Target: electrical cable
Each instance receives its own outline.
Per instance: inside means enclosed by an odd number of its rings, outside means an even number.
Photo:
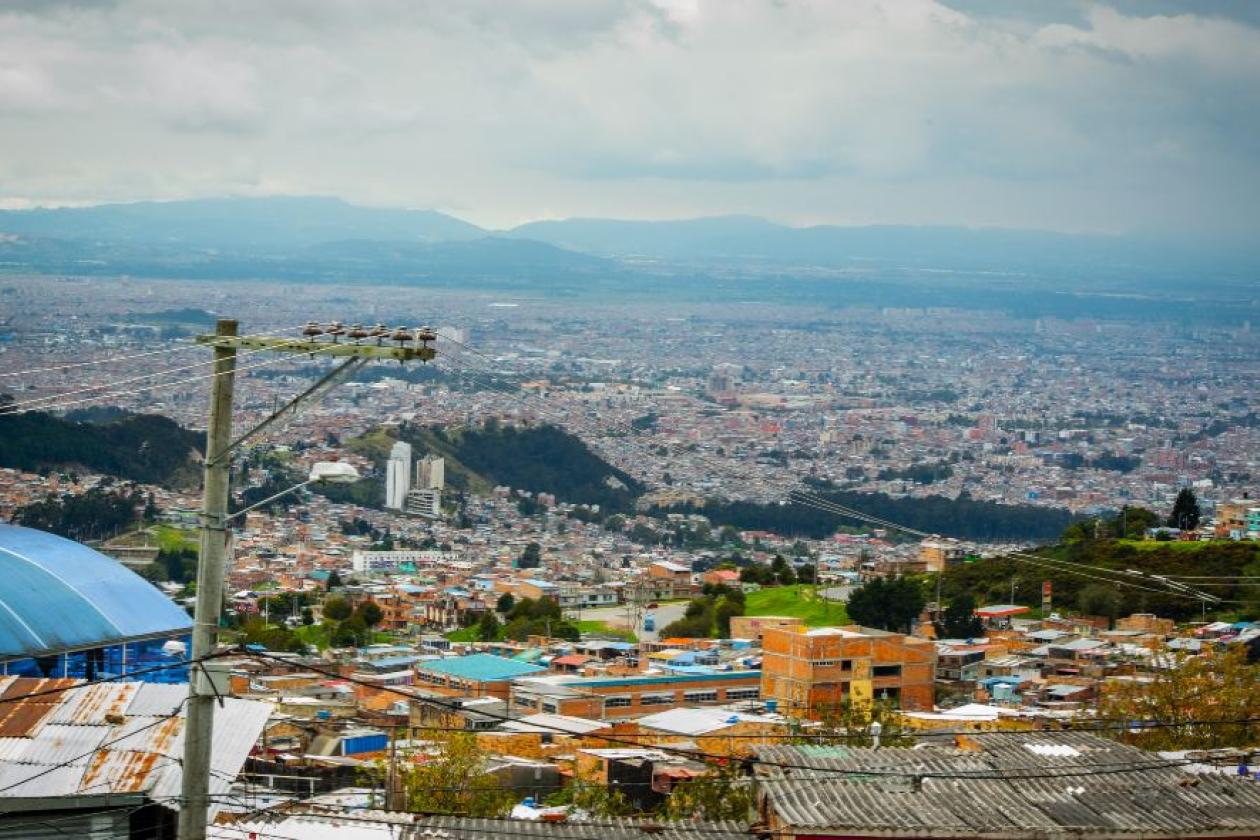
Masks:
[[[1209,596],[1204,593],[1197,595],[1144,586],[1131,580],[1124,572],[1019,552],[1008,552],[1002,556],[1023,560],[1047,568],[1091,578],[1115,585],[1139,589],[1162,595],[1170,595],[1196,601],[1212,600],[1213,596]],[[819,495],[797,490],[789,490],[788,501],[847,518],[855,519],[925,539],[935,535],[843,506]],[[523,401],[534,395],[493,389]],[[450,363],[467,371],[468,366],[452,358],[449,353],[441,354]],[[462,348],[486,358],[484,354],[456,340],[448,339]],[[493,372],[483,371],[471,374],[484,383]],[[539,408],[539,413],[557,425],[563,425],[552,416]],[[696,458],[712,468],[713,464],[702,456]],[[630,436],[628,440],[634,445],[633,429],[627,426]],[[1073,568],[1078,567],[1086,571],[1078,571]],[[727,468],[723,467],[720,471],[725,473]]]
[[[460,706],[430,697],[420,697],[390,686],[384,686],[334,672],[303,662],[304,669],[356,685],[366,687],[414,701],[429,704],[452,711],[462,711]],[[748,760],[672,746],[653,745],[651,749],[666,753],[673,753],[703,763],[707,760],[725,763]],[[980,776],[928,772],[890,772],[886,767],[878,770],[861,770],[834,771],[846,775],[884,775],[919,778],[933,777],[944,778],[984,778]],[[1063,772],[1035,775],[1022,775],[1021,779],[1052,778],[1095,775],[1097,771],[1084,770],[1077,772]],[[611,743],[643,748],[641,744],[613,735],[587,734],[592,738]],[[750,759],[755,763],[765,766],[819,771],[823,769],[815,766],[786,764]],[[239,655],[266,661],[287,662],[284,658],[256,651],[241,651]],[[1042,767],[1030,768],[1003,768],[990,774],[987,778],[1013,778],[1011,770],[1042,770]],[[477,715],[502,722],[514,721],[511,717],[479,709]],[[1148,762],[1126,766],[1135,772],[1162,768]],[[574,734],[557,726],[535,723],[537,727],[570,736]],[[1183,766],[1194,762],[1179,761],[1166,766]],[[1123,770],[1111,768],[1105,772],[1121,772]]]
[[[132,383],[198,368],[217,364],[219,360],[213,358],[191,364],[170,368],[59,393],[17,402],[10,403],[0,408],[0,415],[11,413],[21,413],[43,409],[43,404],[59,402],[62,398]],[[249,350],[238,351],[236,355],[237,359],[271,351],[277,348],[266,347]],[[265,333],[245,336],[241,338],[254,338],[271,337],[275,334]],[[295,339],[285,343],[290,346],[303,340]],[[156,383],[151,387],[158,387],[175,383]]]
[[[171,343],[178,346],[128,355],[104,357],[90,361],[48,366],[17,371],[6,371],[0,372],[0,378],[5,378],[38,373],[59,371],[119,362],[159,355],[163,355],[197,349],[201,346],[191,342],[176,341]]]

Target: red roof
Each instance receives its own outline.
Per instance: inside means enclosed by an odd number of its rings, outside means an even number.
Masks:
[[[588,662],[593,661],[591,657],[575,654],[571,654],[559,657],[552,661],[552,665],[569,666],[580,666]]]

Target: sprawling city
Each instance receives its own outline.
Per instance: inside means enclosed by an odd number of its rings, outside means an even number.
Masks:
[[[978,2],[749,3],[465,3],[423,11],[382,3],[239,10],[122,0],[114,4],[0,4],[0,159],[0,319],[0,838],[371,840],[515,838],[1113,838],[1260,838],[1260,217],[1253,206],[1260,165],[1238,139],[1254,127],[1260,14],[1226,3],[992,5]],[[849,79],[767,91],[791,67],[803,74],[865,70],[894,108]],[[774,125],[701,97],[742,96]],[[959,201],[938,203],[936,189],[963,171]],[[65,128],[74,113],[94,127],[96,141]],[[947,109],[916,94],[921,85],[958,101]],[[431,120],[459,118],[446,138]]]

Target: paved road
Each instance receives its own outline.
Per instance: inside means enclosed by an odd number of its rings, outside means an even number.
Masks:
[[[650,611],[655,617],[656,631],[644,631],[642,627],[632,628],[640,640],[657,641],[659,629],[682,617],[688,602],[684,601],[662,603],[657,609]],[[602,621],[611,627],[624,629],[628,629],[628,617],[625,605],[616,607],[582,610],[580,619]]]

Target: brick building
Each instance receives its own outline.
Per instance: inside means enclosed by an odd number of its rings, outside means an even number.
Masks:
[[[902,709],[917,711],[931,710],[934,706],[935,646],[927,640],[873,629],[853,626],[844,628],[764,628],[763,633],[762,699],[777,701],[780,712],[817,718],[828,709],[837,708],[843,700],[859,703],[885,700]]]

